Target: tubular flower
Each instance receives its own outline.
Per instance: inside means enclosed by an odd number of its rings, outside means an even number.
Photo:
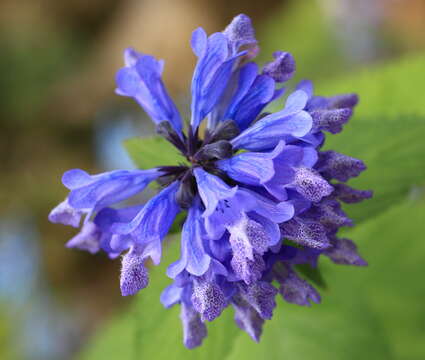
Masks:
[[[259,342],[264,321],[272,318],[278,293],[288,302],[306,306],[320,302],[320,294],[296,268],[301,264],[315,268],[321,254],[338,264],[363,266],[367,263],[359,256],[356,245],[350,240],[336,237],[339,227],[354,225],[341,208],[341,203],[355,203],[371,197],[371,191],[354,189],[343,183],[366,169],[363,161],[332,151],[321,151],[326,132],[337,134],[349,119],[358,100],[355,94],[326,97],[314,96],[312,83],[306,80],[299,83],[295,91],[288,95],[282,109],[274,113],[263,112],[264,108],[283,94],[284,90],[280,85],[291,78],[295,70],[295,63],[291,54],[280,51],[273,53],[273,60],[261,68],[252,61],[259,50],[250,18],[239,14],[225,30],[208,36],[201,27],[193,32],[191,45],[197,59],[191,86],[191,120],[185,125],[161,78],[163,62],[129,48],[124,53],[125,65],[117,74],[117,94],[134,98],[148,114],[156,125],[158,133],[166,138],[188,160],[188,165],[165,164],[154,169],[129,171],[119,170],[92,176],[79,169],[67,171],[62,178],[63,183],[70,191],[68,197],[49,213],[49,221],[78,227],[82,221],[81,230],[66,246],[94,252],[105,251],[112,259],[122,254],[121,291],[124,296],[135,294],[149,285],[149,272],[144,262],[149,258],[156,264],[161,260],[162,244],[177,214],[182,212],[186,215],[181,231],[181,254],[178,260],[168,266],[167,274],[174,282],[164,290],[161,300],[165,307],[180,304],[185,346],[189,348],[199,346],[207,335],[206,323],[215,319],[228,307],[234,308],[236,325]],[[160,183],[160,191],[145,204],[128,207],[118,205],[141,192],[153,181]]]

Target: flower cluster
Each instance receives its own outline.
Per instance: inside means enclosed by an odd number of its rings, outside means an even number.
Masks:
[[[70,191],[69,196],[50,213],[50,221],[79,227],[81,218],[85,217],[81,230],[67,245],[94,253],[103,250],[113,259],[123,253],[120,284],[123,296],[132,295],[148,285],[149,277],[145,262],[149,258],[156,264],[160,263],[162,242],[180,211],[186,214],[181,234],[181,258],[167,268],[167,275],[175,281],[164,290],[160,300],[166,308],[180,303],[185,345],[189,348],[199,346],[207,334],[205,322],[215,320],[228,305],[234,308],[236,324],[258,342],[264,321],[271,318],[278,293],[288,302],[309,307],[311,302],[320,303],[320,296],[316,289],[297,273],[297,265],[306,264],[315,268],[320,255],[328,256],[336,264],[366,265],[351,240],[336,237],[339,227],[353,225],[340,206],[341,202],[352,203],[371,197],[371,192],[354,189],[343,183],[366,169],[362,161],[333,151],[321,151],[326,132],[337,134],[349,119],[358,100],[355,94],[328,97],[314,96],[311,81],[302,81],[286,99],[283,109],[275,113],[262,112],[266,106],[283,95],[285,89],[279,85],[291,78],[295,70],[295,63],[291,54],[279,51],[273,54],[274,60],[261,67],[251,61],[259,51],[250,19],[244,15],[238,15],[224,31],[208,36],[201,27],[193,32],[191,46],[198,59],[192,81],[191,119],[186,132],[179,112],[165,89],[161,77],[163,62],[129,48],[125,52],[125,65],[117,74],[117,94],[135,98],[156,124],[158,133],[170,141],[187,160],[187,165],[165,164],[154,169],[129,171],[119,170],[92,176],[79,169],[67,171],[62,178],[63,183]],[[153,181],[160,183],[160,191],[145,204],[133,206],[116,205],[141,192]]]

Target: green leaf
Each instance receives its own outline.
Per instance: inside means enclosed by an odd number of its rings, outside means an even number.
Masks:
[[[156,136],[151,137],[139,138],[132,138],[125,141],[124,146],[137,167],[143,169],[147,169],[159,166],[172,166],[177,165],[180,163],[186,163],[186,159],[179,153],[175,147],[162,137]]]

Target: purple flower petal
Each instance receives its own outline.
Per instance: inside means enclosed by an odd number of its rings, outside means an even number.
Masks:
[[[69,225],[74,227],[78,227],[80,223],[82,216],[85,212],[74,208],[69,204],[68,199],[66,199],[55,207],[49,214],[48,218],[50,222],[55,223],[59,223],[65,225]]]
[[[208,37],[204,29],[200,27],[193,31],[191,41],[191,46],[193,51],[197,57],[202,57],[204,54],[206,50]]]
[[[182,294],[183,292],[183,288],[181,287],[176,286],[175,284],[171,284],[165,288],[161,294],[160,299],[160,300],[164,307],[169,308],[178,303],[181,301]]]
[[[93,254],[98,252],[100,249],[101,230],[92,222],[90,221],[84,224],[80,232],[70,240],[67,242],[66,247],[71,248],[75,248],[87,251]]]
[[[243,281],[248,285],[256,282],[262,277],[263,273],[266,269],[266,265],[261,255],[254,253],[252,259],[245,257],[243,252],[239,253],[234,247],[233,249],[233,256],[231,260],[231,266],[233,270],[239,279]]]
[[[284,267],[284,268],[279,274],[278,272],[277,280],[280,284],[279,291],[285,301],[295,304],[303,306],[310,306],[310,300],[316,303],[320,303],[321,299],[319,293],[306,281],[300,278],[293,270],[288,267]]]
[[[265,153],[245,152],[240,154],[236,155],[231,158],[218,161],[217,165],[221,170],[226,171],[227,175],[240,182],[250,185],[259,185],[271,179],[275,174],[273,163],[273,156],[269,153]]]
[[[225,298],[223,293],[219,286],[215,283],[207,280],[201,277],[194,280],[193,294],[191,300],[195,309],[201,316],[201,321],[211,321],[218,317],[224,309],[226,304]]]
[[[263,319],[272,319],[273,310],[276,306],[275,296],[276,296],[278,292],[276,288],[268,282],[263,281],[259,281],[254,284],[250,285],[241,284],[240,287],[241,291],[241,295],[245,301],[251,305]]]
[[[263,74],[267,75],[274,79],[276,82],[280,83],[288,81],[294,74],[296,69],[294,57],[291,54],[287,52],[278,51],[272,54],[275,60],[266,64],[263,69]]]
[[[117,89],[116,91],[118,95],[133,97],[144,109],[156,124],[158,124],[163,121],[168,121],[177,133],[181,134],[182,128],[182,121],[179,113],[174,103],[168,94],[162,81],[161,76],[163,69],[163,61],[159,61],[149,55],[143,55],[136,52],[132,49],[127,49],[124,54],[126,66],[118,71],[116,77]]]
[[[349,186],[345,184],[340,183],[340,184],[333,184],[334,190],[332,196],[348,204],[361,202],[363,200],[371,198],[373,194],[373,192],[369,190],[360,190],[354,189]]]
[[[344,182],[350,179],[350,178],[358,176],[360,173],[366,169],[366,165],[361,160],[354,158],[338,153],[334,151],[324,151],[319,154],[319,160],[316,166],[317,169],[325,178],[334,179]]]
[[[205,217],[211,215],[216,209],[220,201],[223,200],[229,199],[235,196],[238,188],[234,187],[232,188],[225,183],[219,178],[206,172],[206,171],[200,168],[195,168],[194,173],[197,182],[199,194],[206,209],[203,215]]]
[[[124,50],[124,60],[125,66],[130,67],[134,66],[137,62],[137,60],[144,55],[138,52],[134,49],[130,47]]]
[[[311,81],[309,80],[302,80],[297,84],[296,89],[296,90],[300,90],[304,91],[307,95],[309,99],[313,96],[313,85]]]
[[[64,174],[64,183],[70,185],[71,189],[68,202],[71,206],[77,209],[92,210],[96,210],[124,200],[144,190],[147,185],[161,175],[161,172],[155,169],[149,170],[135,170],[131,171],[123,170],[112,171],[92,176],[81,176],[84,172],[80,170],[72,170]]]
[[[167,271],[167,275],[172,278],[175,278],[181,271],[185,270],[189,273],[196,276],[202,276],[208,269],[212,258],[206,253],[204,245],[204,239],[205,235],[203,230],[200,203],[199,199],[196,199],[192,207],[189,209],[187,218],[183,226],[181,237],[181,250],[182,254],[180,259],[175,263],[171,264]]]
[[[240,68],[238,76],[238,80],[237,87],[230,102],[226,112],[223,116],[223,119],[234,118],[239,105],[244,98],[249,92],[252,85],[256,79],[258,74],[258,64],[250,62]]]
[[[264,321],[260,316],[257,311],[244,300],[239,296],[235,296],[232,301],[232,304],[235,310],[235,315],[234,319],[239,328],[247,333],[254,341],[259,342],[262,331],[262,328]]]
[[[235,120],[241,130],[246,129],[259,114],[263,109],[273,98],[275,94],[275,81],[270,77],[263,75],[258,75],[249,89],[248,93],[241,100],[237,105],[234,113],[229,113],[228,117]]]
[[[65,172],[62,177],[62,183],[70,190],[72,190],[88,185],[93,182],[96,181],[96,175],[95,176],[91,176],[86,172],[80,169],[73,169]],[[97,176],[101,176],[102,175],[97,175]]]
[[[140,290],[144,288],[148,285],[149,279],[147,270],[144,265],[145,257],[141,254],[132,250],[122,257],[122,264],[120,282],[121,292],[123,296],[127,296],[136,294]]]
[[[320,223],[309,221],[310,222],[293,219],[289,220],[291,221],[286,222],[281,225],[282,232],[282,236],[301,245],[316,249],[327,249],[330,245],[329,240],[327,236],[325,228]]]
[[[122,235],[131,234],[137,244],[144,246],[150,246],[151,256],[154,263],[159,263],[160,257],[160,242],[167,234],[174,220],[175,216],[179,213],[180,209],[177,204],[175,198],[178,187],[178,182],[174,182],[163,190],[157,195],[148,201],[141,211],[136,215],[132,221],[128,222],[118,222],[112,225],[111,231]]]
[[[357,247],[351,240],[343,238],[332,238],[331,241],[332,246],[328,249],[325,250],[324,254],[328,256],[334,263],[339,264],[347,265],[364,266],[368,265],[366,261],[359,255],[357,251]]]
[[[301,137],[307,134],[310,130],[312,126],[312,118],[308,113],[302,110],[305,106],[308,99],[307,94],[299,90],[289,96],[285,107],[282,111],[272,114],[266,116],[244,131],[238,136],[231,141],[234,148],[241,148],[254,151],[257,150],[266,150],[275,147],[281,140],[285,140],[288,136]]]
[[[357,94],[351,93],[353,94],[348,94],[338,95],[328,98],[328,108],[333,109],[351,108],[351,109],[357,105],[359,100]]]
[[[313,119],[313,132],[322,131],[327,131],[333,134],[336,134],[342,131],[343,125],[347,123],[352,114],[352,110],[349,108],[340,108],[342,109],[324,110],[315,110],[310,113]]]
[[[306,217],[314,220],[319,222],[329,230],[336,230],[341,227],[346,226],[352,226],[353,224],[344,211],[343,211],[339,202],[331,199],[325,199],[318,204],[314,204],[308,211],[303,214]]]
[[[230,44],[234,51],[237,51],[241,46],[248,45],[256,44],[255,32],[250,18],[244,14],[239,14],[241,15],[236,16],[223,32],[223,33],[228,39]]]
[[[203,340],[207,335],[207,330],[206,326],[200,317],[199,313],[192,307],[182,302],[180,317],[182,322],[183,328],[183,343],[188,349],[192,349],[201,345]]]
[[[316,172],[311,169],[305,168],[296,169],[293,185],[296,190],[309,201],[316,202],[320,201],[322,198],[327,196],[331,194],[333,190],[332,186]]]

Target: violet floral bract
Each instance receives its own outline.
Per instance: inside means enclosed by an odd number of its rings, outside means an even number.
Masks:
[[[167,275],[175,281],[162,292],[161,301],[165,307],[180,304],[185,346],[189,348],[199,346],[207,335],[205,322],[215,320],[228,305],[234,308],[235,323],[255,340],[259,341],[264,321],[271,318],[278,294],[287,302],[305,306],[320,302],[320,296],[316,289],[297,273],[296,266],[303,263],[316,268],[319,256],[325,255],[338,264],[363,266],[367,264],[359,255],[352,240],[337,238],[339,227],[353,225],[342,209],[341,202],[354,203],[371,197],[371,191],[354,189],[343,183],[366,169],[363,161],[332,151],[321,151],[326,132],[337,134],[351,116],[359,98],[354,94],[325,97],[313,95],[312,82],[305,80],[300,82],[295,91],[287,96],[284,107],[276,113],[263,112],[264,107],[283,96],[284,88],[280,85],[291,78],[295,70],[295,63],[291,54],[279,51],[273,54],[273,60],[261,68],[252,61],[259,50],[250,19],[244,15],[238,15],[225,30],[208,36],[201,27],[193,32],[191,46],[198,59],[192,81],[191,121],[186,128],[161,79],[164,63],[151,56],[127,49],[124,55],[125,65],[117,74],[117,94],[134,98],[156,123],[158,133],[170,141],[188,161],[189,165],[164,164],[154,169],[129,171],[119,170],[92,176],[79,169],[67,171],[62,178],[63,183],[70,191],[69,196],[50,213],[50,221],[78,227],[83,217],[81,230],[66,246],[94,252],[103,250],[113,259],[122,253],[121,289],[123,296],[132,295],[149,285],[149,277],[145,262],[149,258],[157,265],[161,259],[162,243],[179,212],[186,211],[186,216],[181,235],[181,258],[168,266]],[[141,192],[153,181],[160,183],[160,191],[144,205],[126,207],[124,201]]]

